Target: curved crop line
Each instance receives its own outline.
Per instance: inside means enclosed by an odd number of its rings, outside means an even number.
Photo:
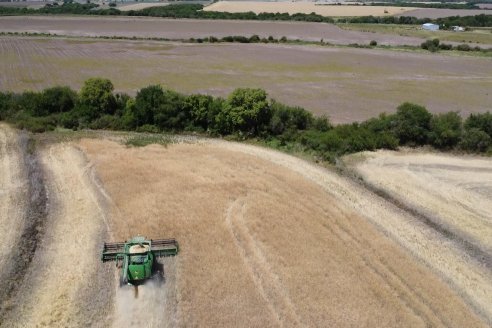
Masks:
[[[304,326],[301,321],[291,300],[279,277],[273,271],[264,254],[256,241],[250,232],[244,221],[244,215],[246,211],[246,206],[243,198],[237,198],[229,207],[226,214],[226,224],[233,238],[234,242],[237,247],[241,257],[252,279],[260,294],[265,301],[276,322],[282,327],[287,326]]]

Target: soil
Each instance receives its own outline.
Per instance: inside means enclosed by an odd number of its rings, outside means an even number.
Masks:
[[[243,87],[264,88],[272,98],[292,106],[301,106],[318,115],[328,115],[332,123],[346,123],[368,119],[384,112],[394,112],[401,103],[408,101],[426,106],[433,113],[459,111],[463,116],[489,110],[492,102],[492,61],[487,58],[395,51],[305,46],[242,44],[222,44],[218,45],[200,44],[187,45],[175,43],[89,40],[85,39],[39,39],[2,37],[0,41],[0,56],[6,60],[0,62],[0,90],[8,91],[40,90],[49,86],[69,85],[78,90],[86,79],[96,76],[110,78],[114,83],[117,91],[135,94],[137,90],[152,84],[159,84],[184,93],[204,93],[226,97],[234,88]]]

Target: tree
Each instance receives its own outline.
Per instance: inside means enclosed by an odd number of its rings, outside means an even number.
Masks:
[[[430,121],[432,116],[425,107],[406,102],[397,108],[397,112],[395,116],[394,134],[400,139],[400,144],[417,145],[422,145],[426,143],[429,130]]]
[[[154,124],[154,115],[156,110],[161,104],[163,100],[164,92],[161,86],[157,85],[152,85],[142,89],[138,92],[136,97],[134,106],[132,108],[136,126],[139,126],[147,124]]]
[[[97,118],[105,114],[112,115],[116,108],[116,100],[113,94],[114,87],[111,81],[107,79],[97,78],[91,78],[84,82],[84,86],[82,88],[79,99],[79,106],[81,114],[90,120]]]
[[[228,122],[224,122],[231,130],[230,132],[240,131],[255,135],[264,130],[270,121],[271,115],[271,109],[266,99],[267,95],[265,91],[261,89],[255,89],[246,88],[242,89],[236,89],[229,97],[223,112],[223,118]]]
[[[155,125],[164,130],[182,130],[189,127],[191,120],[190,113],[185,106],[185,97],[177,92],[170,90],[164,90],[159,106],[155,108],[154,121]]]
[[[215,118],[218,113],[222,111],[223,105],[223,100],[219,98],[214,99],[212,96],[206,95],[190,95],[185,99],[185,103],[184,105],[186,109],[190,114],[193,126],[201,129],[205,131],[210,130],[215,130]]]
[[[77,100],[77,93],[68,87],[57,86],[51,88],[45,89],[41,94],[39,103],[33,116],[44,116],[52,114],[57,114],[67,112],[73,109]]]
[[[461,134],[462,130],[462,120],[457,112],[449,112],[442,114],[434,115],[430,121],[430,125],[429,142],[437,148],[448,149],[456,146],[460,139]]]

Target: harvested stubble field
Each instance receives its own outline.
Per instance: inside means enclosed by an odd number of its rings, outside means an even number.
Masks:
[[[300,13],[309,14],[313,12],[323,16],[341,17],[362,16],[379,16],[406,15],[406,12],[414,10],[415,8],[406,7],[382,6],[336,5],[320,5],[313,2],[302,1],[298,2],[290,2],[286,1],[276,2],[252,1],[218,1],[204,8],[205,11],[228,12],[232,13],[253,12],[257,14],[265,12],[270,13],[286,13],[293,14]]]
[[[490,317],[490,272],[463,255],[463,250],[438,232],[413,220],[411,216],[350,180],[330,171],[285,154],[257,147],[215,140],[192,140],[163,146],[153,145],[142,148],[129,148],[109,139],[84,139],[65,143],[48,143],[38,149],[44,171],[49,200],[48,222],[28,274],[19,285],[18,296],[0,322],[6,327],[39,326],[59,327],[106,326],[122,327],[139,325],[188,327],[193,326],[235,327],[322,326],[418,327],[422,326],[475,327],[486,326]],[[143,285],[138,299],[133,298],[133,291],[117,288],[116,270],[99,262],[98,249],[103,239],[120,240],[136,234],[152,237],[176,237],[182,246],[179,256],[165,263],[166,281],[163,287]],[[5,151],[7,142],[15,142],[18,133],[1,124],[0,129],[10,139],[0,138],[2,157],[15,164],[15,152]],[[67,258],[74,260],[67,266],[60,262]],[[2,222],[7,219],[1,211]]]
[[[484,10],[478,9],[449,9],[427,8],[420,8],[422,9],[417,9],[406,12],[400,15],[395,16],[410,16],[420,18],[431,18],[431,19],[448,17],[453,16],[471,16],[484,14],[487,15],[491,15],[492,11],[483,9]]]
[[[82,39],[0,37],[0,44],[0,90],[5,91],[39,90],[49,86],[68,84],[78,90],[87,78],[98,76],[107,77],[113,81],[117,90],[131,93],[150,84],[159,84],[186,93],[200,92],[224,96],[237,87],[258,87],[266,89],[271,97],[288,104],[302,106],[317,114],[327,114],[333,122],[337,123],[368,119],[384,111],[391,112],[405,100],[425,105],[433,112],[460,111],[463,115],[489,110],[492,102],[492,61],[487,58],[379,50],[308,46],[245,44],[190,44],[155,42]]]
[[[363,161],[355,161],[354,168],[368,184],[385,191],[400,202],[418,210],[434,220],[436,224],[461,239],[471,243],[486,253],[492,254],[492,160],[483,158],[462,158],[411,151],[398,153],[386,151],[380,151],[352,156],[354,158],[363,158]]]
[[[272,36],[278,39],[284,36],[290,39],[297,39],[311,41],[318,41],[322,40],[336,44],[360,43],[367,44],[375,38],[380,44],[397,45],[403,44],[412,45],[418,45],[423,41],[418,38],[395,36],[390,36],[382,34],[343,30],[332,24],[326,24],[303,22],[236,21],[226,20],[163,19],[159,18],[129,17],[87,17],[57,16],[19,17],[14,16],[10,17],[0,17],[0,32],[16,32],[47,33],[72,36],[89,36],[154,37],[172,39],[202,38],[211,36],[220,37],[237,35],[249,37],[256,34],[262,37]]]

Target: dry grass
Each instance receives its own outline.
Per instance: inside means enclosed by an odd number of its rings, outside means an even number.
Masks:
[[[23,91],[27,89],[39,90],[47,86],[66,85],[79,89],[85,79],[96,76],[107,77],[113,81],[117,90],[134,94],[138,89],[153,84],[160,84],[182,92],[202,92],[215,95],[224,96],[237,87],[260,87],[266,89],[271,97],[290,105],[302,106],[317,114],[327,114],[335,124],[367,119],[384,111],[391,112],[404,101],[410,101],[426,105],[432,112],[459,111],[464,115],[489,110],[492,100],[492,62],[489,58],[455,57],[424,53],[411,53],[376,50],[288,46],[282,45],[189,45],[162,43],[122,41],[103,41],[92,43],[80,43],[59,39],[0,38],[0,57],[6,60],[0,61],[0,90]]]
[[[111,202],[111,230],[116,239],[123,239],[138,233],[151,237],[177,237],[182,250],[176,260],[176,282],[165,287],[175,291],[174,318],[177,326],[322,326],[328,324],[335,326],[480,326],[478,319],[455,293],[433,273],[377,229],[358,212],[351,201],[365,197],[353,198],[345,190],[347,183],[332,173],[315,168],[295,158],[255,147],[221,142],[171,145],[166,148],[156,145],[139,148],[129,148],[104,140],[82,140],[79,144],[95,167]],[[372,215],[374,210],[384,208],[374,202],[375,208],[366,210],[364,215]],[[452,262],[468,273],[462,263]],[[420,230],[415,230],[414,235],[419,239]],[[322,174],[322,178],[315,178],[315,174]]]
[[[414,10],[416,8],[402,7],[367,6],[347,5],[340,6],[336,5],[319,5],[314,2],[272,2],[250,1],[218,1],[204,8],[205,11],[212,11],[236,13],[253,11],[258,14],[263,12],[274,13],[290,13],[288,14],[302,13],[309,14],[313,12],[320,15],[337,17],[356,16],[389,16],[393,15],[404,14],[408,11]]]

